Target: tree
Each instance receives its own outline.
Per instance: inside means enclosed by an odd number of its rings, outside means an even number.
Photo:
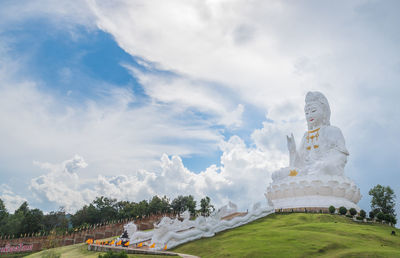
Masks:
[[[342,207],[339,208],[339,212],[341,215],[345,215],[347,213],[347,209],[346,208],[342,206]]]
[[[369,191],[369,195],[373,196],[372,197],[371,202],[371,208],[374,212],[376,214],[380,212],[394,216],[396,216],[395,211],[395,201],[396,195],[395,195],[393,190],[388,186],[384,187],[379,184],[373,188]]]
[[[370,211],[369,214],[369,218],[372,219],[376,216],[375,215],[374,211]]]
[[[385,218],[385,214],[383,212],[379,212],[376,216],[377,216],[377,219],[382,220],[386,219]]]
[[[352,216],[355,216],[357,214],[357,210],[354,208],[350,208],[350,210],[349,211]]]
[[[63,207],[60,207],[58,211],[57,212],[53,211],[46,215],[44,215],[43,219],[44,231],[48,232],[55,229],[65,232],[68,228],[68,220],[66,217],[65,211]]]
[[[366,216],[366,212],[364,210],[360,210],[359,215],[360,213],[360,217],[362,217],[364,219]]]
[[[107,221],[112,220],[117,218],[117,208],[116,203],[117,205],[117,200],[101,196],[102,197],[98,197],[92,202],[97,211],[100,216],[100,221]]]
[[[22,220],[21,225],[21,232],[19,232],[23,234],[28,233],[26,234],[32,233],[36,233],[43,229],[44,228],[43,223],[43,213],[41,210],[37,209],[32,209],[27,212]]]
[[[329,212],[332,214],[334,214],[336,210],[334,206],[330,206],[329,208]]]
[[[193,195],[185,196],[180,195],[172,201],[171,206],[174,212],[177,213],[181,213],[185,211],[185,210],[189,210],[191,214],[191,215],[195,215],[196,209],[195,211],[196,205],[196,200],[195,202]]]
[[[152,214],[157,214],[161,213],[162,207],[162,200],[157,196],[153,196],[152,200],[149,203],[149,212]]]
[[[6,234],[6,227],[9,214],[5,206],[3,201],[0,198],[0,233],[1,231],[0,235]]]
[[[210,204],[210,199],[207,195],[205,198],[201,199],[200,204],[200,210],[199,210],[202,216],[209,216],[211,212],[215,210],[214,206]]]

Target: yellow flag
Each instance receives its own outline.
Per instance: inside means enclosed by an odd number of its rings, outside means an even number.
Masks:
[[[124,246],[129,246],[129,241],[125,243]]]
[[[110,245],[114,245],[115,241],[113,239],[110,243]]]
[[[143,243],[140,243],[136,246],[138,247],[142,247],[143,245]]]
[[[167,245],[165,243],[164,250],[167,250]]]
[[[150,247],[150,248],[154,248],[155,247],[155,243],[153,243]]]
[[[121,245],[122,240],[121,240],[119,241],[118,241],[116,245]]]

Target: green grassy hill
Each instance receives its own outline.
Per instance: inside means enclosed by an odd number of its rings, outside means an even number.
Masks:
[[[203,257],[307,257],[313,256],[332,257],[400,257],[400,230],[386,225],[357,223],[346,217],[326,214],[311,214],[296,213],[292,214],[273,214],[238,228],[219,233],[215,237],[197,240],[178,247],[170,251],[196,255]],[[391,235],[392,230],[396,231],[396,236]]]
[[[294,213],[292,214],[273,214],[238,228],[222,232],[211,238],[202,239],[185,244],[169,251],[195,255],[203,257],[307,257],[313,256],[332,257],[400,257],[400,230],[386,225],[357,223],[346,217],[335,215]],[[85,244],[76,245],[50,249],[63,255],[60,257],[98,257],[98,253],[88,251]],[[27,257],[43,257],[44,251]],[[392,230],[396,231],[396,236],[391,235]],[[151,257],[149,256],[134,256],[129,257]]]

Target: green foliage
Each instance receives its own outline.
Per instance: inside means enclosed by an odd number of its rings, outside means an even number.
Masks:
[[[215,210],[214,206],[210,204],[211,201],[209,197],[207,195],[205,198],[201,199],[200,204],[200,208],[199,212],[200,212],[202,216],[209,216],[211,212],[213,212]]]
[[[354,208],[350,208],[350,210],[349,211],[352,216],[355,216],[357,214],[357,210]]]
[[[378,212],[380,213],[377,213],[376,217],[377,215],[377,219],[382,220],[386,219],[385,218],[385,216],[383,212]]]
[[[98,257],[101,258],[128,258],[128,256],[124,251],[120,252],[116,253],[118,252],[112,252],[111,250],[109,251],[105,254],[101,255],[100,253]]]
[[[359,214],[361,218],[362,216],[363,220],[366,216],[366,212],[364,210],[360,210]]]
[[[329,212],[332,214],[334,214],[336,210],[334,206],[330,206],[329,208]]]
[[[375,212],[374,211],[370,211],[369,214],[369,218],[373,219],[375,216]]]
[[[357,216],[356,219],[359,220],[363,220],[364,218],[360,216]]]
[[[346,208],[342,206],[339,208],[339,212],[341,215],[345,215],[347,212],[347,208]]]
[[[68,219],[67,219],[65,211],[63,207],[59,207],[61,208],[57,211],[52,211],[48,214],[43,216],[43,220],[44,232],[48,232],[52,230],[56,230],[60,232],[65,232],[68,228]]]
[[[196,211],[195,209],[196,207],[196,200],[195,202],[193,195],[185,196],[180,195],[172,201],[171,206],[174,212],[177,213],[181,213],[185,211],[185,210],[189,210],[192,216],[195,215]]]
[[[391,215],[390,216],[390,222],[394,225],[396,225],[397,224],[397,220],[395,216]]]
[[[369,195],[373,196],[372,197],[371,202],[371,209],[374,210],[375,214],[380,212],[391,215],[396,216],[395,211],[395,203],[396,195],[395,195],[393,190],[388,186],[384,187],[379,184],[373,188],[369,191]]]

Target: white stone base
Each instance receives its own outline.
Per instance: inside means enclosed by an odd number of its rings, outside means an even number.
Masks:
[[[361,209],[356,204],[344,198],[329,196],[322,196],[315,195],[311,196],[306,196],[287,198],[278,199],[272,200],[275,209],[303,208],[328,208],[332,205],[336,208],[343,206],[347,208],[347,209],[354,208],[358,211]]]

